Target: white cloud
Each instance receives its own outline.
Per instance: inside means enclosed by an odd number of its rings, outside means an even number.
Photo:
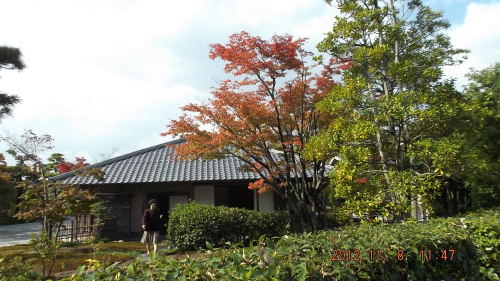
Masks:
[[[96,143],[111,142],[125,130],[129,130],[126,124],[140,120],[148,121],[148,114],[157,114],[160,107],[179,107],[187,101],[200,95],[201,91],[183,83],[176,83],[175,78],[186,72],[181,66],[186,62],[161,45],[162,40],[174,40],[203,9],[204,1],[175,2],[163,1],[147,1],[30,1],[5,1],[1,3],[4,14],[0,19],[0,25],[10,27],[0,29],[1,44],[18,47],[22,50],[27,68],[21,72],[2,72],[2,91],[19,95],[24,101],[15,107],[14,117],[3,120],[2,126],[21,133],[24,128],[31,128],[38,132],[46,132],[54,136],[59,149],[77,149],[85,143]],[[94,147],[94,154],[102,148]]]
[[[75,163],[76,157],[82,158],[81,157],[85,158],[87,163],[93,163],[95,159],[95,157],[91,155],[92,154],[88,152],[83,150],[77,151],[65,150],[61,152],[61,153],[65,155],[65,160],[69,162]]]
[[[313,7],[310,0],[289,0],[285,1],[267,0],[230,0],[216,6],[215,12],[217,16],[213,18],[221,22],[234,23],[238,23],[239,25],[255,27],[262,27],[264,23],[267,24],[273,23],[274,25],[269,30],[275,29],[277,24],[285,25],[285,21],[287,21],[298,14],[306,12]]]
[[[467,6],[467,10],[464,23],[451,29],[450,36],[454,47],[468,49],[471,51],[466,61],[461,65],[447,68],[446,73],[452,77],[457,78],[458,86],[466,85],[467,81],[464,74],[468,73],[470,68],[478,70],[489,66],[500,60],[500,33],[498,29],[500,25],[500,2],[491,2],[489,3],[471,3]]]
[[[319,42],[323,40],[327,32],[331,31],[334,21],[334,17],[338,11],[332,8],[329,13],[322,16],[315,17],[295,26],[292,33],[294,36],[307,38],[309,39],[306,46],[308,50],[312,51],[316,51],[316,46]]]

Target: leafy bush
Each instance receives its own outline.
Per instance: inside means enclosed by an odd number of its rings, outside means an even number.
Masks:
[[[287,232],[288,217],[286,213],[282,212],[276,212],[268,213],[251,210],[225,207],[221,206],[217,207],[193,203],[176,206],[169,218],[167,237],[169,242],[174,246],[183,249],[193,249],[203,247],[209,245],[222,246],[225,242],[238,243],[246,243],[259,238],[262,234],[270,237],[283,235]]]
[[[96,268],[86,274],[83,267],[70,279],[75,281],[86,280],[141,280],[145,279],[150,280],[498,280],[498,276],[490,270],[481,270],[485,256],[480,248],[483,242],[486,248],[491,243],[479,238],[484,231],[475,232],[474,221],[479,220],[485,224],[480,229],[487,229],[499,227],[495,220],[484,219],[485,215],[464,219],[461,224],[459,218],[435,219],[426,224],[411,223],[399,224],[367,224],[356,227],[349,226],[336,231],[324,231],[299,235],[285,236],[276,241],[267,238],[264,248],[252,243],[249,247],[211,250],[207,251],[200,260],[189,258],[177,260],[169,257],[160,257],[151,261],[138,260],[123,268],[112,266]],[[340,249],[345,251],[351,249],[351,255],[340,260]],[[362,251],[358,257],[365,260],[354,261],[354,249]],[[333,260],[333,250],[337,250],[337,260]],[[432,255],[430,261],[426,257],[429,249]],[[445,260],[443,254],[443,250],[447,250]],[[370,248],[373,252],[370,261]],[[470,227],[464,227],[463,221]]]
[[[61,242],[55,240],[55,238],[51,238],[47,233],[43,232],[39,234],[32,233],[30,242],[29,242],[37,256],[40,260],[42,265],[42,275],[46,276],[50,275],[55,265],[57,256],[57,251],[60,247]]]
[[[289,253],[297,253],[294,257],[283,261],[287,264],[296,264],[301,261],[307,269],[310,280],[318,279],[341,280],[482,280],[478,262],[480,254],[464,230],[455,226],[444,220],[438,220],[428,224],[419,224],[413,223],[405,224],[379,225],[369,224],[345,227],[340,231],[330,231],[291,237],[287,239],[283,239],[277,243],[278,256],[284,256],[284,249]],[[430,261],[428,257],[429,250],[431,255]]]
[[[42,276],[32,271],[31,265],[25,261],[20,257],[15,257],[11,259],[4,258],[0,258],[0,281],[29,281],[42,280]]]
[[[500,274],[500,263],[499,259],[500,255],[500,208],[488,210],[478,211],[480,212],[471,213],[465,217],[452,219],[455,224],[470,231],[472,240],[482,253],[481,260],[481,270],[486,276],[491,276]]]

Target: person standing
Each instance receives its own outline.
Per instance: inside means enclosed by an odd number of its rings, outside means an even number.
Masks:
[[[140,243],[145,243],[146,245],[147,254],[150,255],[150,248],[153,244],[153,251],[156,255],[157,251],[157,245],[160,238],[160,234],[161,220],[163,216],[158,208],[158,204],[155,200],[151,200],[147,203],[149,208],[144,211],[142,219],[142,228],[144,232]]]

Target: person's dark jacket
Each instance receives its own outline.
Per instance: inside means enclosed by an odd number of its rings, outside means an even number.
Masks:
[[[160,214],[161,216],[160,210],[156,209],[154,210],[150,209],[146,209],[144,212],[142,220],[142,225],[145,225],[144,231],[159,231],[161,227],[161,223]]]

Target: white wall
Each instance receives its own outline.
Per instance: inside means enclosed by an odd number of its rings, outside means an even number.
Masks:
[[[194,188],[194,201],[197,203],[201,204],[214,205],[214,186],[212,185],[195,185]]]
[[[169,211],[173,210],[176,206],[180,204],[184,204],[188,203],[188,196],[186,195],[170,195],[169,198]]]
[[[267,212],[271,212],[274,211],[273,191],[268,191],[257,195],[260,197],[258,198],[259,202],[258,204],[259,206],[259,211]]]

